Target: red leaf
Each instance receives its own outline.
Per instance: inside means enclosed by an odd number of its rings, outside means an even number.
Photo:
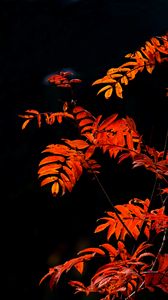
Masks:
[[[111,244],[107,243],[101,245],[100,246],[104,248],[108,251],[109,255],[111,258],[111,259],[115,258],[118,254],[118,252]]]
[[[82,274],[83,272],[84,266],[84,262],[82,261],[77,263],[73,266],[78,270],[78,272]]]
[[[127,158],[131,156],[132,155],[128,152],[129,153],[124,153],[119,156],[118,163],[120,163]]]
[[[82,119],[79,124],[80,127],[90,124],[94,123],[93,122],[93,120],[89,119]]]
[[[88,117],[93,118],[92,114],[89,112],[85,110],[82,111],[78,113],[77,112],[76,119],[77,120],[83,119]]]
[[[78,113],[84,111],[85,111],[81,106],[77,106],[73,109],[73,113]]]
[[[112,115],[107,118],[99,125],[98,130],[100,131],[104,129],[109,125],[111,125],[116,118],[117,118],[118,114],[116,113]]]
[[[102,231],[109,226],[109,225],[108,221],[107,223],[103,223],[103,224],[97,226],[94,232],[96,233]]]
[[[91,252],[92,253],[96,253],[101,255],[105,255],[105,252],[99,248],[90,247],[92,248],[87,248],[78,252],[78,254],[86,253]]]
[[[149,271],[146,275],[145,273],[145,287],[149,289],[150,290],[156,288],[154,287],[159,287],[161,289],[166,293],[168,293],[168,272],[153,271]]]
[[[83,82],[79,79],[72,79],[71,78],[70,83],[80,83]]]
[[[134,147],[133,142],[132,136],[128,131],[126,136],[127,144],[127,145],[130,150],[133,150],[133,145]]]
[[[164,188],[162,189],[161,190],[161,194],[168,194],[168,188]]]
[[[74,140],[62,139],[64,140],[66,144],[70,145],[71,147],[75,149],[79,149],[79,150],[87,148],[89,145],[86,141],[82,140]]]
[[[95,145],[90,145],[92,146],[89,146],[85,153],[85,159],[87,160],[88,159],[94,154],[96,147]]]

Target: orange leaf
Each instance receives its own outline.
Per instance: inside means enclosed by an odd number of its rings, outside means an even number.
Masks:
[[[121,83],[127,85],[128,85],[128,77],[127,76],[123,76],[121,79]]]
[[[74,106],[73,113],[78,113],[84,111],[84,109],[80,106],[76,106],[75,108]]]
[[[104,83],[114,83],[117,81],[113,79],[108,76],[104,76],[104,77],[93,82],[92,85]]]
[[[57,182],[55,182],[52,186],[51,190],[54,197],[56,197],[59,191],[59,183]]]
[[[26,110],[26,112],[31,113],[38,114],[40,113],[36,110],[28,110],[30,109]]]
[[[108,85],[102,88],[98,91],[97,95],[106,90],[107,89],[111,88],[111,85]]]
[[[122,69],[123,67],[132,66],[136,66],[137,64],[137,62],[135,62],[129,61],[131,62],[127,62],[121,65]],[[127,57],[129,56],[124,56]]]
[[[93,123],[93,120],[89,119],[84,119],[80,121],[79,125],[80,127]]]
[[[93,136],[96,131],[97,131],[98,125],[102,117],[102,115],[99,115],[94,121],[92,127],[92,134]],[[85,134],[85,136],[86,136],[86,135]]]
[[[118,72],[119,68],[111,68],[107,71],[107,75],[111,75],[117,72]]]
[[[66,176],[68,176],[73,185],[76,183],[76,180],[73,170],[66,166],[63,166],[63,170],[66,172]]]
[[[108,99],[111,97],[113,90],[112,86],[111,88],[108,89],[105,93],[105,98]]]
[[[117,223],[114,221],[115,222],[111,222],[111,223],[108,230],[107,234],[107,238],[108,242],[110,238],[115,232]]]
[[[91,126],[86,126],[81,129],[81,134],[84,135],[85,136],[85,132],[88,132],[92,131],[93,127]],[[93,134],[92,136],[92,141],[93,139]],[[84,133],[84,134],[83,134],[83,133]]]
[[[119,221],[118,221],[115,228],[115,234],[117,241],[119,239],[121,232],[123,228],[123,224]]]
[[[112,115],[107,118],[99,125],[98,130],[100,131],[104,129],[108,126],[112,124],[117,117],[118,115],[118,113],[116,113]]]
[[[43,171],[42,173],[39,169],[38,173],[40,175],[38,176],[39,178],[46,175],[52,175],[59,174],[59,171],[54,168],[48,168],[50,169],[43,170]]]
[[[65,157],[61,156],[51,155],[53,156],[49,156],[45,158],[40,161],[39,166],[41,166],[41,165],[50,163],[58,161],[63,162],[65,161]]]
[[[67,101],[65,101],[63,105],[63,111],[66,112],[67,111],[69,106]]]
[[[81,261],[81,262],[76,263],[74,266],[78,271],[81,275],[83,272],[84,266],[84,262]]]
[[[114,79],[115,78],[119,78],[123,76],[123,74],[113,74],[110,76]]]
[[[26,120],[22,125],[22,130],[25,129],[25,128],[30,121],[31,120]]]
[[[115,206],[118,211],[122,213],[122,216],[126,215],[127,219],[129,214],[129,209],[128,205],[117,205]]]
[[[116,94],[119,98],[123,98],[122,91],[122,87],[120,83],[118,82],[115,84],[115,88]]]
[[[76,160],[67,160],[67,164],[73,171],[74,175],[76,179],[77,180],[78,180],[82,173],[82,166],[80,162]]]
[[[62,116],[60,115],[58,115],[57,118],[58,123],[62,123]]]
[[[117,256],[118,252],[111,244],[107,243],[101,245],[100,246],[104,248],[108,251],[111,258],[113,258]]]
[[[76,116],[76,118],[77,120],[87,118],[85,117],[89,117],[93,118],[93,116],[91,115],[92,114],[87,111],[83,110],[83,111],[78,113]]]
[[[65,142],[66,143],[71,146],[71,147],[75,149],[79,149],[79,150],[87,148],[89,145],[86,141],[80,140],[74,140],[72,141],[67,139],[63,139]]]
[[[86,253],[90,252],[95,253],[102,255],[105,255],[105,252],[99,248],[91,247],[92,248],[87,248],[78,252],[78,254]]]
[[[41,115],[39,114],[37,116],[38,126],[40,129],[41,125]]]
[[[132,137],[130,133],[128,131],[126,136],[127,144],[127,145],[130,150],[133,150],[133,146],[134,146]]]
[[[44,172],[48,170],[59,169],[63,166],[61,164],[51,163],[53,164],[48,164],[44,166],[43,166],[39,169],[38,174],[42,174]]]
[[[62,197],[65,193],[65,185],[63,181],[59,178],[58,180],[60,185],[62,188]]]
[[[85,153],[85,159],[87,160],[88,159],[94,154],[96,147],[95,145],[90,145],[92,146],[89,146]]]
[[[102,224],[97,226],[94,232],[96,233],[102,231],[109,226],[109,223],[104,223]]]
[[[153,71],[155,67],[155,65],[151,64],[146,64],[146,70],[149,71],[147,72],[151,74]]]
[[[34,115],[18,115],[19,117],[27,119],[31,119],[35,117]]]
[[[73,185],[70,180],[67,176],[64,175],[66,174],[61,173],[60,175],[63,181],[65,186],[68,190],[70,193],[72,191]]]
[[[40,185],[43,186],[47,184],[57,180],[58,177],[54,176],[49,176],[51,177],[48,177],[42,180]]]

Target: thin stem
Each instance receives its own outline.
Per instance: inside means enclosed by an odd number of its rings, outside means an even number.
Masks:
[[[133,291],[127,298],[124,299],[127,300],[133,296],[137,293],[137,290]],[[146,288],[144,287],[145,281],[143,281],[139,287],[139,289],[143,290],[141,289]]]
[[[168,195],[166,195],[164,201],[163,199],[163,204],[164,206],[168,198]]]
[[[141,235],[141,234],[144,230],[146,225],[145,220],[144,221],[142,225],[139,230],[139,235],[136,241],[135,242],[135,243],[132,249],[132,254],[133,254],[135,250],[138,245]],[[150,205],[153,198],[155,192],[157,181],[157,177],[155,177],[155,180],[151,194],[150,201],[151,199],[150,203]],[[149,208],[148,206],[148,210],[149,212]]]
[[[148,212],[149,210],[149,208],[153,200],[155,191],[156,189],[157,184],[158,180],[157,176],[156,175],[153,187],[150,198],[150,204],[148,208]],[[163,154],[163,159],[167,158],[166,157],[167,146],[168,138],[168,131],[167,129],[165,140]],[[135,245],[133,247],[133,253],[135,249],[137,244],[138,244],[141,234],[143,231],[145,226],[145,222],[144,221],[141,227],[139,232],[139,236],[135,243]],[[163,201],[162,202],[163,204]]]
[[[168,229],[166,228],[165,227],[164,232],[162,242],[157,254],[154,261],[153,262],[151,267],[150,270],[151,271],[153,270],[158,260],[158,258],[162,251],[166,240],[166,237]],[[168,138],[168,129],[167,131],[165,140],[163,158],[164,160],[166,157],[167,146]],[[157,178],[156,176],[155,180],[151,195],[151,201],[152,201],[156,187],[157,182]],[[137,289],[136,289],[126,298],[124,299],[127,300],[129,299],[137,293]],[[139,287],[139,289],[141,289],[145,288],[145,281],[143,281]],[[163,207],[167,199],[167,197],[166,197],[163,202],[162,195],[160,195],[162,201]],[[141,233],[145,223],[143,223],[142,228],[141,226],[139,237]],[[135,248],[135,244],[134,247],[132,248]]]
[[[164,233],[161,246],[160,247],[156,257],[155,258],[154,262],[153,262],[151,267],[150,270],[150,271],[154,271],[153,270],[157,262],[159,256],[161,252],[162,251],[166,240],[167,228],[164,230]],[[133,291],[127,298],[124,299],[126,300],[130,298],[136,294],[137,292],[137,290]],[[145,285],[145,281],[143,281],[139,287],[139,289],[143,290],[141,289],[145,288],[144,285]]]
[[[135,240],[135,239],[131,232],[127,227],[123,221],[114,205],[111,200],[105,189],[99,179],[94,171],[93,172],[94,176],[101,189],[105,196],[108,201],[113,209],[117,217],[122,224],[123,226],[126,230],[132,239]]]
[[[168,136],[168,131],[167,129],[165,141],[164,148],[163,153],[164,151],[163,155],[163,159],[166,159],[167,150]]]
[[[164,233],[161,245],[157,254],[155,258],[154,262],[153,262],[150,270],[152,271],[154,268],[158,259],[158,258],[162,251],[166,240],[167,230],[167,228],[165,228],[164,231]]]

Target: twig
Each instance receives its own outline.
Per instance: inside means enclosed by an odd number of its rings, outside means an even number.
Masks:
[[[113,209],[117,217],[122,224],[123,226],[126,230],[132,239],[135,240],[135,239],[131,232],[127,227],[123,221],[114,205],[111,200],[105,189],[99,179],[94,171],[92,171],[96,180],[105,196],[108,201]]]

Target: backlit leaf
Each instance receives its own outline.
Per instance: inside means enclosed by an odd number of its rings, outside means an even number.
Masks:
[[[25,121],[24,122],[22,125],[22,130],[25,129],[25,128],[28,124],[30,121],[30,119]]]
[[[89,253],[87,252],[96,253],[101,255],[105,255],[105,253],[102,249],[93,247],[89,248],[87,248],[78,252],[78,254]]]
[[[58,182],[54,182],[52,186],[51,191],[53,195],[53,196],[57,196],[57,195],[59,191],[59,183]]]
[[[83,272],[84,266],[84,262],[82,261],[77,263],[73,266],[78,270],[78,271],[81,275]]]
[[[112,87],[110,86],[112,85],[108,85],[102,88],[98,91],[97,95],[106,90]]]
[[[58,177],[54,176],[49,176],[51,177],[48,177],[42,180],[40,185],[43,186],[47,184],[57,180]]]
[[[29,109],[25,111],[29,113],[39,114],[39,112],[37,110]]]
[[[122,87],[120,83],[118,82],[115,84],[115,88],[116,94],[119,98],[123,98],[122,91]]]
[[[63,162],[65,161],[65,157],[61,156],[51,155],[53,156],[48,156],[41,160],[39,164],[39,166],[43,165],[44,164],[50,163],[58,161]]]
[[[112,124],[115,119],[117,118],[118,114],[116,113],[107,118],[99,125],[98,130],[100,131],[104,129],[108,126]]]
[[[111,97],[113,90],[112,86],[111,88],[108,89],[105,93],[105,98],[108,99]]]
[[[79,150],[87,148],[89,145],[88,143],[83,140],[73,140],[63,139],[65,142],[66,143],[70,146],[75,149],[75,148],[77,149],[81,149]]]

